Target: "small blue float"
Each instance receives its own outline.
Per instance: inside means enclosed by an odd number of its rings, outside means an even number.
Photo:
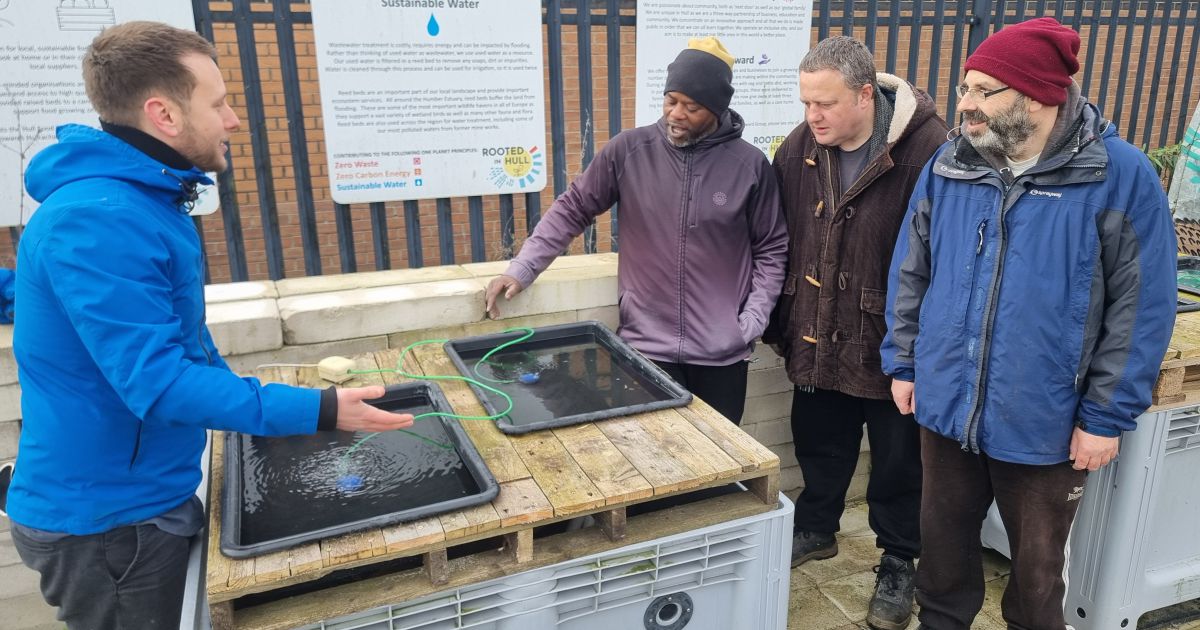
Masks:
[[[523,373],[518,376],[518,380],[523,384],[532,384],[537,383],[540,379],[540,375],[535,372],[531,373]]]
[[[344,475],[337,480],[337,486],[339,490],[346,492],[351,492],[360,489],[363,485],[363,478],[358,475]]]

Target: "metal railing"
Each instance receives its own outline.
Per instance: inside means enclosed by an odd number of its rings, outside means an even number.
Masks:
[[[324,152],[310,153],[309,145],[322,130],[312,111],[317,102],[304,93],[300,60],[312,55],[311,46],[298,44],[298,33],[311,42],[311,15],[305,3],[193,0],[198,30],[211,40],[233,28],[241,77],[238,108],[250,133],[233,167],[219,178],[220,213],[197,220],[210,263],[208,280],[283,279],[298,253],[303,259],[302,275],[358,271],[364,263],[378,269],[428,265],[425,236],[438,250],[437,263],[449,264],[507,257],[569,183],[568,164],[586,169],[599,142],[632,125],[633,110],[622,102],[633,90],[633,63],[622,58],[637,23],[635,0],[543,0],[553,194],[498,195],[460,199],[368,204],[363,208],[332,203],[326,186],[314,187],[315,173],[324,170]],[[1200,1],[1117,2],[1000,0],[841,2],[817,0],[813,9],[814,40],[842,32],[860,37],[882,59],[881,69],[903,77],[932,94],[948,120],[956,117],[953,89],[967,55],[990,33],[1033,16],[1050,15],[1082,33],[1080,86],[1132,143],[1152,147],[1178,142],[1199,89],[1194,81],[1200,32]],[[270,137],[281,126],[267,114],[262,68],[281,82],[286,143]],[[618,250],[618,213],[615,207],[600,224],[608,229],[607,243],[600,244],[602,232],[591,226],[582,239],[582,251]],[[596,138],[595,115],[599,106],[608,110],[605,138]],[[608,93],[598,99],[592,88],[595,75],[605,75]],[[263,54],[265,40],[275,43],[277,62]],[[328,233],[336,232],[336,259],[330,252]],[[432,213],[436,237],[423,227]],[[577,113],[567,111],[568,96],[579,104]],[[251,260],[265,260],[265,269],[251,269]],[[254,195],[237,194],[239,185],[254,189]],[[517,232],[518,208],[524,214],[523,229]],[[572,55],[577,61],[574,73],[566,72]],[[602,39],[605,52],[595,55]],[[253,174],[238,181],[236,173]],[[293,191],[281,197],[280,187]]]

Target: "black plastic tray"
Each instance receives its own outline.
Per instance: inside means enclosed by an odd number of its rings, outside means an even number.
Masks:
[[[587,345],[593,347],[596,357],[605,352],[609,358],[608,373],[600,374],[600,380],[608,379],[609,389],[606,393],[581,381],[586,375],[564,375],[571,369],[577,372],[586,367],[596,368],[596,360],[585,366],[578,365],[543,368],[536,382],[522,382],[519,378],[507,383],[484,382],[514,397],[514,409],[495,423],[505,433],[518,434],[687,405],[693,396],[653,363],[629,346],[599,321],[588,321],[537,328],[530,339],[504,349],[495,360],[501,363],[506,355],[536,350],[545,351],[560,347]],[[525,332],[511,332],[452,340],[445,344],[445,350],[461,373],[469,378],[477,378],[474,368],[483,355],[502,344],[524,336]],[[529,420],[528,408],[523,415],[521,396],[537,395],[542,402],[557,400],[565,407],[573,406],[582,411],[558,413],[543,409],[539,413],[554,413],[554,417],[538,420]],[[632,378],[651,400],[629,404],[617,402],[615,363],[620,363],[621,376]],[[475,385],[470,385],[489,415],[496,415],[508,405],[501,398]],[[533,392],[539,388],[545,388],[552,378],[555,392]]]
[[[246,479],[243,452],[251,440],[288,441],[321,439],[314,436],[298,436],[279,438],[260,438],[232,432],[226,434],[224,461],[225,480],[222,492],[221,551],[227,556],[235,558],[251,557],[354,531],[391,525],[468,507],[492,500],[498,493],[497,482],[457,420],[440,416],[416,421],[440,424],[450,445],[461,459],[463,468],[458,474],[473,480],[478,492],[346,522],[244,544],[242,535],[243,501]],[[428,382],[412,382],[388,387],[384,396],[367,402],[380,408],[401,413],[427,407],[443,412],[452,412],[451,407],[439,388]],[[367,433],[336,432],[343,444],[355,442]],[[300,444],[301,448],[315,448],[311,444]],[[290,445],[278,443],[280,447],[295,447],[296,443]],[[361,448],[369,448],[372,443],[366,442]],[[288,514],[279,514],[278,518],[289,518]],[[335,433],[324,433],[327,438]],[[407,439],[420,441],[408,435]]]

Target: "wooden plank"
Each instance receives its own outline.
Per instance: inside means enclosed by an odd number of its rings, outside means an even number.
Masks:
[[[294,576],[303,575],[321,570],[323,566],[323,558],[319,542],[313,542],[292,549],[290,563],[292,574]]]
[[[657,440],[642,427],[642,415],[605,420],[595,425],[628,460],[651,485],[656,495],[682,490],[693,486],[696,482],[693,472],[682,462],[675,459]]]
[[[1200,365],[1200,357],[1191,357],[1187,358],[1182,358],[1165,361],[1160,365],[1160,370],[1164,370],[1179,367],[1191,367]]]
[[[269,584],[291,576],[290,564],[291,556],[290,550],[284,550],[253,558],[254,566],[254,584]]]
[[[440,515],[439,517],[444,533],[446,541],[450,541],[501,527],[501,519],[491,502]],[[501,493],[505,492],[502,484]]]
[[[762,467],[779,466],[779,461],[777,455],[745,433],[741,428],[731,422],[705,402],[695,397],[691,405],[675,410],[728,455],[742,466],[743,472],[751,472]]]
[[[445,540],[445,536],[441,522],[436,516],[382,528],[381,532],[384,538],[386,550],[388,554],[401,553],[414,548],[437,543]]]
[[[1177,318],[1169,346],[1180,349],[1180,358],[1200,357],[1200,318],[1181,316]]]
[[[449,579],[448,556],[445,549],[437,549],[423,554],[422,561],[423,567],[431,584],[436,585],[443,585],[447,583]]]
[[[356,532],[323,540],[320,544],[324,569],[331,569],[336,568],[340,565],[366,559],[386,553],[386,545],[381,532],[377,529]]]
[[[623,539],[626,536],[627,514],[625,507],[620,507],[614,509],[596,513],[595,517],[601,529],[608,536],[609,540],[616,541]]]
[[[507,436],[498,430],[493,421],[460,420],[461,424],[497,480],[501,483],[531,477],[523,461],[517,454]],[[456,414],[471,416],[483,416],[487,414],[471,389],[461,381],[437,381]],[[440,346],[428,345],[416,348],[412,353],[419,365],[421,373],[429,375],[460,375]]]
[[[239,629],[244,630],[282,630],[354,613],[374,607],[413,599],[452,588],[458,588],[511,574],[516,567],[509,561],[506,550],[496,550],[449,560],[449,581],[443,585],[430,584],[423,568],[372,578],[239,610]],[[630,518],[627,537],[618,544],[612,541],[598,528],[586,528],[538,539],[533,549],[532,558],[518,568],[525,570],[543,567],[579,557],[605,552],[624,545],[635,544],[758,514],[773,509],[749,493],[736,493]]]
[[[504,549],[507,553],[510,560],[518,564],[524,564],[532,561],[534,544],[533,539],[533,530],[530,528],[521,530],[505,535],[504,540],[505,540]]]
[[[674,458],[688,467],[694,473],[689,481],[694,488],[714,480],[736,476],[741,472],[741,466],[679,414],[675,409],[638,415],[644,430]]]
[[[211,431],[211,437],[209,482],[210,488],[208,502],[209,514],[208,543],[206,569],[206,591],[211,602],[218,602],[225,598],[220,595],[227,591],[232,560],[220,552],[220,540],[222,512],[221,502],[224,479],[224,461],[225,431]]]
[[[1177,368],[1164,369],[1160,370],[1157,380],[1152,389],[1152,393],[1154,404],[1162,404],[1171,398],[1181,396],[1185,372],[1185,367],[1175,367]]]
[[[210,625],[212,630],[235,630],[233,605],[231,601],[211,603],[209,607]]]
[[[604,497],[607,505],[637,501],[653,497],[653,489],[650,484],[611,441],[594,425],[590,423],[554,429],[553,432],[566,450]]]
[[[396,370],[401,349],[387,349],[374,353],[378,369],[385,370]],[[413,380],[394,371],[380,373],[384,385],[391,385],[412,382]],[[420,364],[410,356],[406,358],[403,368],[406,372],[420,374]]]
[[[553,508],[540,487],[533,479],[523,479],[500,484],[500,492],[491,504],[498,515],[504,527],[532,523],[552,518],[554,514]]]
[[[779,472],[775,470],[761,477],[751,479],[745,482],[746,487],[762,501],[767,504],[773,505],[778,502],[780,479]]]
[[[235,560],[231,562],[228,583],[228,587],[231,592],[239,592],[255,585],[255,563],[254,558],[246,558],[248,559]]]
[[[553,432],[540,431],[508,438],[553,508],[555,517],[563,517],[593,510],[604,505],[606,500],[603,494],[590,480]]]

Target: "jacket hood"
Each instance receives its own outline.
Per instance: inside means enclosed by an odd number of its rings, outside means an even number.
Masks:
[[[676,147],[670,142],[667,132],[667,125],[665,116],[661,117],[656,124],[661,133],[663,140],[673,147],[682,150],[697,150],[717,145],[731,140],[740,138],[745,126],[744,120],[736,111],[729,109],[718,118],[718,127],[711,133],[703,138],[694,145],[687,147]]]
[[[25,186],[32,198],[41,203],[56,191],[74,182],[97,177],[121,180],[169,194],[179,195],[181,205],[185,194],[183,189],[198,184],[213,184],[212,180],[197,168],[183,170],[171,168],[153,159],[131,145],[101,130],[77,124],[59,126],[56,131],[58,142],[42,150],[31,160],[25,175]]]
[[[936,104],[930,96],[910,83],[894,75],[880,72],[876,74],[876,82],[880,89],[894,95],[893,110],[886,137],[887,145],[893,145],[930,118],[936,116]]]

